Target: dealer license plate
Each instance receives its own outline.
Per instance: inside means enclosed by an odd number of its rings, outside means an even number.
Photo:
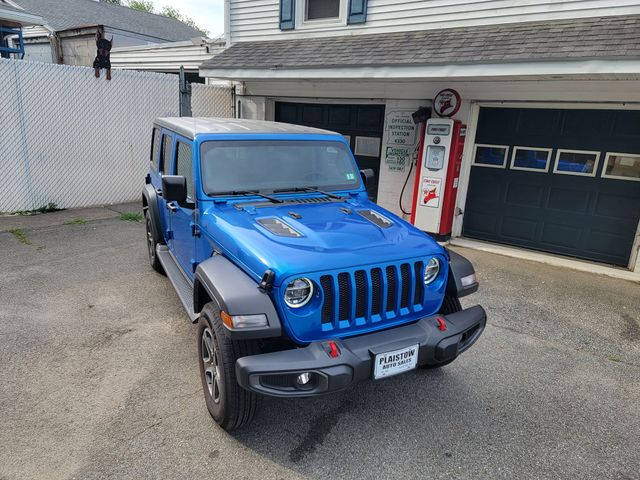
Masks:
[[[417,344],[412,346],[375,355],[374,368],[374,379],[378,379],[387,377],[402,373],[416,368],[418,355],[419,345]]]

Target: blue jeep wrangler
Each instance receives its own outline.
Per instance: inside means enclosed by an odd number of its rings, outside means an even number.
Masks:
[[[168,276],[193,323],[198,322],[198,350],[201,376],[207,408],[218,424],[229,431],[252,420],[260,396],[305,397],[336,392],[364,379],[381,379],[416,368],[438,368],[451,362],[477,340],[486,325],[486,313],[480,305],[463,310],[458,298],[476,291],[478,287],[473,267],[466,259],[441,247],[429,236],[368,200],[366,186],[374,172],[359,170],[344,137],[334,132],[272,122],[202,118],[160,118],[154,123],[150,169],[142,195],[150,263],[154,269]]]

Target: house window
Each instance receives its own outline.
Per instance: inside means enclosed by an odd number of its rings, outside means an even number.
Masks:
[[[305,20],[313,20],[336,19],[340,17],[340,8],[341,0],[305,0]]]

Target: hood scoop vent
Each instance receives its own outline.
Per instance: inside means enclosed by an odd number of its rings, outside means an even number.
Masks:
[[[271,233],[277,236],[293,238],[298,238],[303,236],[303,235],[285,222],[278,218],[274,217],[259,218],[257,222]]]
[[[375,211],[371,210],[359,210],[356,212],[372,223],[382,228],[388,228],[392,226],[393,222],[383,215]]]

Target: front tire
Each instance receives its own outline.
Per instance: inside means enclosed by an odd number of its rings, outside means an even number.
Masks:
[[[259,396],[240,387],[235,374],[235,365],[237,358],[256,354],[260,352],[254,341],[232,341],[226,336],[218,308],[211,301],[203,309],[199,317],[198,340],[198,350],[201,378],[207,409],[215,421],[225,430],[230,431],[249,423],[253,418],[258,407]]]

